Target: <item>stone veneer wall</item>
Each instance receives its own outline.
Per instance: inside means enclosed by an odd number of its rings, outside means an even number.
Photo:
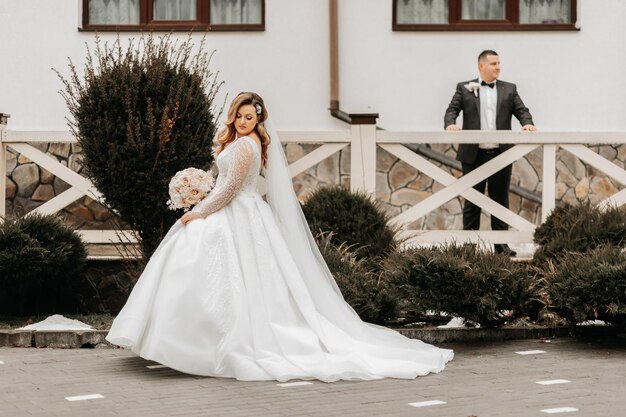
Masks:
[[[9,148],[7,154],[7,168],[6,211],[7,217],[20,216],[30,211],[68,189],[69,185],[45,169],[37,165],[21,154],[14,152]],[[67,223],[78,229],[114,229],[115,217],[111,212],[96,201],[88,197],[83,197],[62,210],[60,214]],[[82,148],[76,143],[30,143],[35,147],[57,160],[62,164],[79,173],[82,171]]]
[[[392,215],[399,214],[444,187],[379,147],[377,151],[376,182],[376,197]],[[561,149],[557,154],[557,173],[556,195],[558,202],[575,204],[581,202],[590,201],[593,205],[623,188],[593,168],[585,164],[568,152]],[[318,186],[337,184],[350,185],[350,149],[347,148],[297,176],[293,182],[298,196],[302,200]],[[446,230],[462,230],[462,199],[457,198],[449,202],[409,226],[415,229]],[[513,165],[512,184],[518,185],[530,191],[542,193],[542,149],[538,148]],[[541,205],[512,193],[510,193],[510,209],[524,218],[536,224],[540,224],[541,214]],[[626,145],[602,145],[589,148],[622,167],[626,167]],[[286,149],[287,157],[290,163],[314,149],[316,145],[287,144]],[[432,148],[451,157],[456,156],[456,146],[436,144]],[[483,213],[481,224],[481,229],[490,229],[488,214]],[[460,172],[435,163],[456,177],[461,176]]]
[[[377,183],[376,197],[392,215],[398,214],[444,187],[382,149],[378,148],[377,153],[376,179]],[[70,187],[49,172],[9,149],[7,165],[7,215],[12,216],[26,213]],[[557,197],[560,202],[574,203],[588,201],[595,203],[617,192],[622,187],[593,168],[588,166],[566,151],[560,149],[557,155]],[[294,181],[295,190],[301,200],[305,200],[308,194],[320,186],[335,184],[350,185],[350,149],[346,148],[297,176]],[[61,214],[69,224],[82,229],[113,229],[114,217],[110,211],[89,197],[84,197],[63,210]],[[461,199],[452,200],[409,227],[418,229],[462,230]],[[542,150],[538,149],[514,164],[512,183],[532,191],[542,192]],[[41,143],[33,145],[77,172],[81,172],[81,149],[78,144],[58,143]],[[531,222],[539,223],[541,216],[541,205],[510,193],[510,208]],[[626,146],[614,146],[604,145],[590,148],[621,167],[626,166]],[[288,144],[285,148],[288,160],[292,162],[314,149],[317,145]],[[433,149],[452,157],[457,153],[452,145],[432,145]],[[489,229],[488,216],[484,213],[481,228]],[[443,169],[458,177],[461,173],[442,166]]]

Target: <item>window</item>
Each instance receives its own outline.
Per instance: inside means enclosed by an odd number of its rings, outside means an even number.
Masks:
[[[393,30],[508,30],[576,30],[576,0],[393,0]]]
[[[83,0],[82,30],[114,31],[137,30],[167,31],[176,30],[232,30],[236,31],[257,30],[265,30],[265,0]]]

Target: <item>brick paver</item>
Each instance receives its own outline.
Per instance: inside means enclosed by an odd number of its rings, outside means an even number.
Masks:
[[[96,417],[119,416],[343,416],[445,416],[476,417],[555,416],[616,417],[626,415],[626,345],[602,345],[570,339],[555,339],[547,343],[535,340],[513,341],[480,345],[441,345],[454,348],[456,356],[444,372],[410,381],[389,379],[374,381],[324,383],[317,381],[307,385],[281,387],[275,382],[241,382],[230,379],[189,376],[166,368],[147,369],[152,364],[122,349],[54,349],[0,348],[0,416],[92,416]],[[64,398],[98,393],[105,398],[70,402]],[[548,414],[541,410],[572,406],[580,411]],[[536,381],[564,379],[572,382],[563,384],[539,385]],[[414,408],[408,404],[441,400],[446,403]],[[547,353],[521,356],[515,351],[542,350]]]

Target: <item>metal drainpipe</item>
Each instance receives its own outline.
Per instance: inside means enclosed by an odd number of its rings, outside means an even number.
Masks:
[[[339,110],[339,66],[338,43],[338,0],[329,0],[329,36],[330,68],[330,111]]]
[[[354,123],[350,115],[340,110],[339,103],[339,64],[338,41],[338,0],[329,0],[329,47],[330,79],[330,105],[329,109],[332,116],[344,122],[351,124]]]

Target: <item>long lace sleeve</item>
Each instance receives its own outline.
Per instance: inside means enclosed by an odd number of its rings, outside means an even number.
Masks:
[[[205,217],[221,209],[230,203],[230,202],[242,188],[253,160],[254,152],[251,144],[245,140],[240,140],[230,145],[236,148],[228,150],[232,153],[225,180],[209,194],[205,201],[201,202],[202,206],[199,212]]]

